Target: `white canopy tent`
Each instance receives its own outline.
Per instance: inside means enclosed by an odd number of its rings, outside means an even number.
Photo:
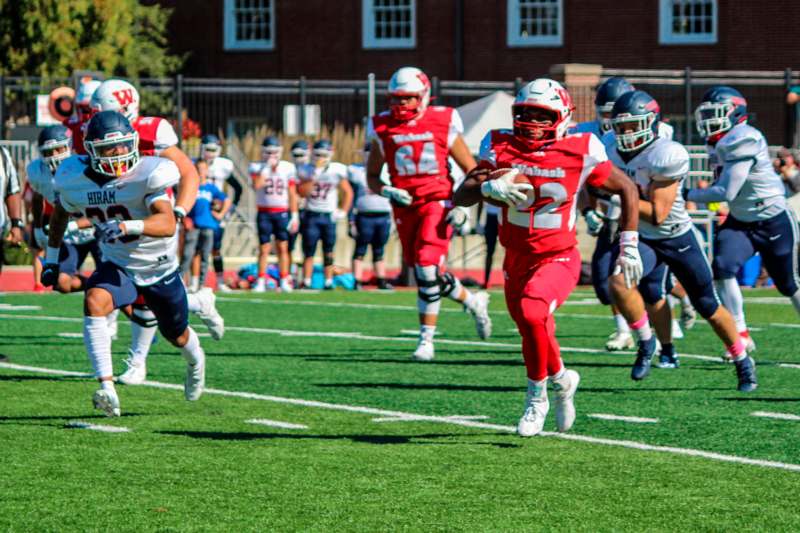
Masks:
[[[488,131],[493,129],[512,128],[512,121],[511,108],[514,98],[503,91],[498,91],[457,108],[464,125],[464,139],[471,152],[476,155],[479,151],[480,142]]]

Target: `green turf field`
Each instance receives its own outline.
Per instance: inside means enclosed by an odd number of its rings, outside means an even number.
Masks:
[[[800,328],[793,308],[773,291],[748,291],[746,309],[758,348],[760,388],[750,395],[737,393],[734,368],[708,358],[722,352],[709,327],[700,323],[676,346],[683,356],[680,370],[654,370],[647,380],[636,384],[628,378],[633,354],[609,354],[601,350],[613,324],[588,290],[580,288],[558,313],[558,332],[566,364],[583,376],[576,400],[578,418],[569,439],[552,434],[524,440],[512,433],[523,408],[526,381],[516,334],[499,292],[491,303],[495,334],[488,342],[478,341],[470,318],[448,302],[443,307],[434,362],[411,362],[416,324],[414,292],[226,296],[217,303],[229,327],[223,342],[202,338],[208,356],[207,393],[197,404],[183,401],[184,359],[163,340],[154,346],[147,366],[151,385],[118,388],[124,416],[109,420],[90,408],[96,383],[80,375],[91,371],[82,344],[81,296],[0,295],[0,352],[25,369],[0,365],[0,529],[13,531],[102,530],[336,531],[739,530],[794,531],[800,529],[797,489],[800,485]],[[129,338],[127,320],[120,318],[120,339],[114,343],[115,369],[121,372]],[[76,421],[128,429],[117,434],[70,427]],[[595,414],[655,419],[644,423],[594,418]],[[753,416],[754,411],[796,416],[797,420]],[[295,425],[279,427],[248,422],[256,419]]]

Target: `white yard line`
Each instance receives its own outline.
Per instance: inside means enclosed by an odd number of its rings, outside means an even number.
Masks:
[[[359,413],[388,418],[403,418],[414,417],[422,421],[455,425],[465,427],[510,433],[516,433],[516,427],[443,416],[430,416],[398,411],[392,411],[375,408],[265,395],[247,392],[229,391],[211,388],[205,390],[205,394],[265,401],[298,406]],[[595,437],[577,434],[548,432],[541,432],[541,436],[573,441],[648,451],[703,458],[738,464],[742,464],[800,472],[800,464],[795,464],[749,458],[694,449],[653,445],[639,442]],[[73,376],[82,374],[71,371],[26,366],[0,362],[0,368],[4,368],[48,374]],[[162,389],[183,390],[183,385],[149,381],[145,381],[143,385]]]
[[[655,418],[635,417],[629,416],[625,416],[609,414],[596,413],[586,415],[591,418],[613,421],[618,421],[634,423],[658,423],[659,419]]]
[[[426,420],[425,416],[419,415],[413,415],[415,416],[391,417],[385,417],[373,418],[372,421],[377,423],[392,422],[422,421]],[[450,415],[445,417],[449,420],[454,421],[484,420],[488,419],[490,417],[483,415]]]
[[[262,425],[272,427],[276,427],[286,429],[309,429],[307,425],[289,423],[280,421],[265,419],[250,419],[245,421],[246,423],[251,424]]]
[[[81,421],[70,421],[65,424],[65,428],[76,429],[82,429],[110,433],[126,433],[131,431],[129,428],[120,426],[114,426],[94,424]]]
[[[0,310],[7,310],[30,311],[38,311],[42,309],[42,306],[26,305],[16,305],[5,303],[0,303]]]
[[[786,413],[782,413],[762,411],[751,412],[751,416],[759,417],[775,419],[796,421],[800,421],[800,416]]]
[[[57,336],[64,338],[83,338],[83,333],[73,332],[62,332],[57,334]]]

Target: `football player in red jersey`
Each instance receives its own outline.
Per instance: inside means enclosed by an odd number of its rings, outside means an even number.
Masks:
[[[491,333],[491,321],[488,314],[488,292],[472,293],[466,290],[452,274],[444,271],[445,262],[454,225],[464,224],[463,216],[460,211],[453,211],[451,202],[453,185],[448,169],[449,156],[467,173],[475,167],[475,161],[462,137],[463,126],[459,114],[452,108],[430,105],[430,84],[426,75],[415,67],[403,67],[394,74],[389,83],[390,109],[370,118],[367,130],[367,139],[371,144],[367,165],[368,184],[371,190],[391,200],[405,263],[414,266],[418,290],[418,305],[420,325],[420,338],[413,356],[416,360],[427,361],[434,358],[433,336],[435,332],[441,298],[445,296],[462,303],[475,319],[478,336],[486,339]],[[388,167],[391,185],[386,185],[379,180],[384,161]]]
[[[87,155],[83,143],[84,129],[92,115],[91,100],[92,96],[101,83],[100,81],[92,79],[81,80],[75,95],[73,115],[65,120],[61,123],[71,131],[73,141],[72,152],[79,155]]]
[[[579,381],[579,373],[564,368],[555,334],[554,310],[564,302],[577,284],[581,265],[575,230],[577,193],[586,184],[620,194],[622,199],[621,250],[617,263],[629,285],[635,285],[641,276],[642,266],[636,245],[638,241],[638,191],[627,176],[609,162],[603,144],[591,133],[566,134],[573,108],[571,97],[559,83],[549,79],[537,79],[520,89],[512,108],[514,130],[491,130],[482,141],[479,163],[456,192],[454,199],[457,205],[467,206],[486,200],[502,207],[498,237],[507,250],[504,265],[506,303],[522,337],[522,349],[528,377],[528,390],[524,413],[518,424],[518,434],[531,437],[541,431],[549,408],[546,386],[549,377],[555,393],[556,424],[559,431],[569,431],[575,419],[573,400]]]

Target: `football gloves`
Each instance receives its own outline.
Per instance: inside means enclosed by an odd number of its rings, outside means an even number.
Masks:
[[[501,173],[499,177],[485,181],[481,185],[481,194],[485,197],[506,204],[511,207],[513,207],[527,199],[527,192],[533,190],[533,186],[529,183],[515,183],[514,180],[519,173],[516,169],[499,169],[501,170],[492,172],[492,176]]]
[[[638,233],[634,231],[623,231],[620,235],[620,252],[616,262],[613,274],[617,275],[621,273],[628,288],[636,287],[641,279],[643,274],[643,265],[641,257],[638,250]]]
[[[287,228],[288,232],[293,234],[298,232],[300,223],[299,216],[297,212],[293,212],[290,216],[287,224]]]
[[[450,210],[446,217],[447,224],[450,224],[458,235],[463,236],[468,234],[471,228],[469,211],[466,207],[457,206]]]
[[[601,232],[605,223],[602,214],[596,210],[591,208],[587,208],[582,212],[587,226],[587,231],[590,236],[598,236]]]
[[[120,227],[121,221],[115,219],[97,224],[97,229],[98,235],[103,242],[110,242],[121,237],[125,236],[124,230]]]
[[[413,198],[409,192],[404,189],[388,186],[383,186],[381,190],[381,195],[389,199],[393,204],[404,207],[412,204]]]

